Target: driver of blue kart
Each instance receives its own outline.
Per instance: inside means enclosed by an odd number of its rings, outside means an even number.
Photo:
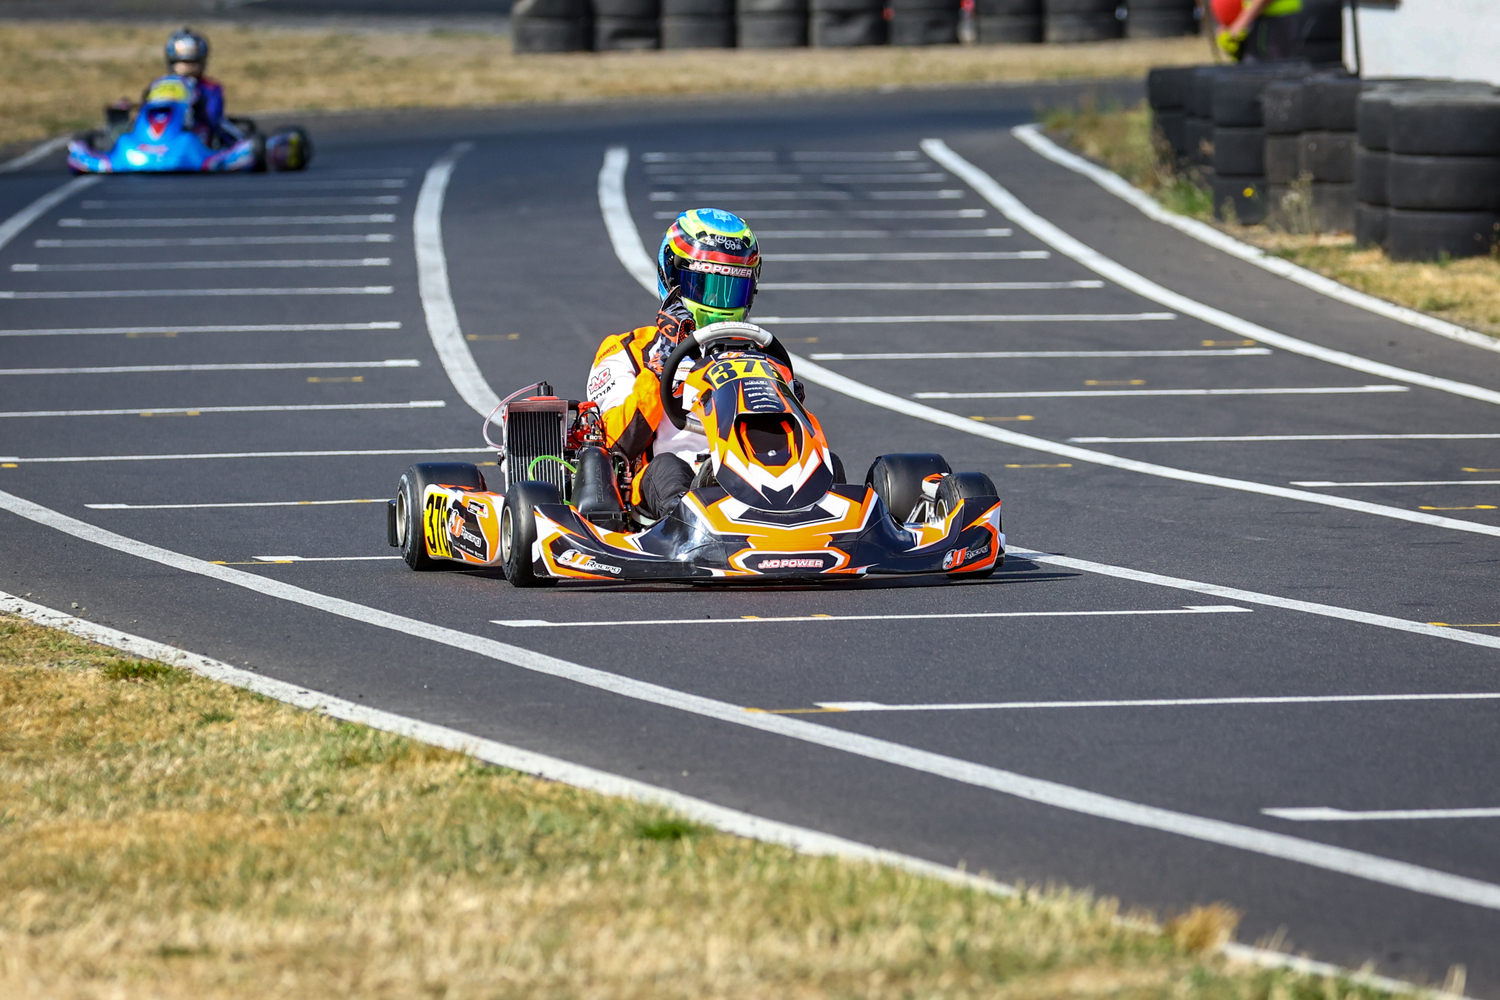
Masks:
[[[204,75],[209,54],[209,44],[206,38],[188,27],[184,27],[170,35],[165,47],[165,60],[169,72],[190,82],[194,87],[192,128],[209,148],[220,148],[245,138],[224,116],[224,90],[219,82]],[[114,107],[128,109],[129,101],[121,101]],[[146,94],[153,88],[148,86]]]
[[[706,436],[692,426],[680,431],[665,419],[660,399],[660,375],[665,361],[679,343],[697,328],[718,322],[745,319],[755,296],[761,264],[756,237],[742,218],[720,209],[704,208],[682,212],[666,232],[658,253],[658,291],[661,301],[655,323],[606,338],[597,351],[587,384],[587,398],[598,405],[603,419],[606,449],[630,462],[634,471],[630,502],[649,519],[664,518],[692,484],[695,463],[703,460],[709,448]]]

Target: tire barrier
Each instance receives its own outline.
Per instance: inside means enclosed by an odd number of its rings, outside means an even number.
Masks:
[[[1216,217],[1246,223],[1259,223],[1266,218],[1269,206],[1265,158],[1266,134],[1261,96],[1267,87],[1278,80],[1305,75],[1309,68],[1299,61],[1285,64],[1265,64],[1234,67],[1228,71],[1196,76],[1195,81],[1208,86],[1208,112],[1213,125],[1211,142],[1213,177],[1209,185]]]
[[[1425,260],[1487,254],[1500,242],[1500,93],[1486,84],[1442,81],[1402,80],[1374,82],[1360,94],[1356,112],[1355,195],[1355,239],[1360,246],[1380,246],[1395,260]]]
[[[976,0],[975,11],[978,44],[1027,44],[1040,43],[1043,39],[1043,23],[1042,0]]]
[[[660,0],[593,0],[593,48],[597,51],[658,49],[660,42]]]
[[[1175,37],[1200,33],[1199,9],[1193,0],[1126,0],[1126,16],[1123,27],[1125,38],[1144,38]]]
[[[592,48],[593,36],[591,7],[588,0],[517,0],[512,9],[511,26],[513,50],[517,53],[537,53],[583,51]]]
[[[889,43],[894,46],[914,46],[957,44],[960,12],[957,0],[889,0]]]
[[[1044,39],[1050,43],[1069,43],[1105,40],[1119,38],[1122,34],[1122,22],[1118,15],[1118,0],[1043,0],[1044,22]]]
[[[734,0],[661,0],[660,43],[663,49],[727,48],[735,46],[735,17]]]
[[[808,45],[809,10],[807,0],[738,0],[736,8],[737,45],[742,48],[769,48],[804,47]]]
[[[884,16],[884,0],[811,0],[809,35],[810,44],[816,47],[856,47],[885,44],[887,40],[887,23]]]

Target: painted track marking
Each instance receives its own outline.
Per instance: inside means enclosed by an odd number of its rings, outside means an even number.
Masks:
[[[843,239],[866,238],[940,238],[944,239],[979,238],[998,238],[1011,236],[1014,231],[1009,228],[989,228],[985,229],[909,230],[787,230],[783,231],[763,230],[757,234],[758,239]]]
[[[377,195],[373,196],[328,197],[254,197],[239,199],[186,199],[178,200],[156,199],[107,199],[83,200],[79,206],[84,209],[127,208],[140,209],[163,208],[215,208],[288,207],[306,205],[398,205],[402,199],[400,195]]]
[[[1455,701],[1500,701],[1500,692],[1476,693],[1433,693],[1307,696],[1268,696],[1073,701],[1025,701],[974,703],[892,704],[865,701],[815,702],[817,708],[847,712],[978,711],[1007,710],[1166,707],[1261,706],[1316,704]]]
[[[276,297],[296,295],[388,295],[394,292],[394,286],[346,286],[342,287],[240,288],[133,289],[54,291],[0,291],[0,300],[86,300],[131,298],[202,297]]]
[[[939,391],[914,393],[912,397],[920,399],[989,399],[1012,398],[1209,396],[1262,395],[1318,395],[1409,392],[1409,386],[1383,385],[1364,386],[1191,389],[1158,389],[1080,390],[994,392],[951,392]]]
[[[1000,281],[978,282],[867,282],[766,282],[758,285],[759,290],[774,291],[828,291],[851,290],[890,291],[986,291],[1009,290],[1054,290],[1104,287],[1102,282],[1016,282]]]
[[[452,454],[478,455],[491,453],[485,448],[423,448],[419,449],[361,449],[329,450],[183,453],[79,456],[56,456],[34,457],[4,456],[0,461],[21,464],[89,464],[114,461],[238,460],[245,459],[347,457]]]
[[[353,369],[412,368],[421,367],[418,359],[389,359],[381,361],[250,363],[155,365],[61,368],[0,369],[0,376],[27,375],[94,374],[121,374],[171,372],[254,371],[315,369]]]
[[[74,195],[99,183],[103,179],[98,176],[85,176],[75,178],[63,184],[37,199],[0,224],[0,248],[4,247],[23,231],[44,214]]]
[[[652,704],[850,754],[1072,812],[1242,850],[1487,909],[1500,910],[1500,885],[1396,860],[1266,830],[1149,805],[781,715],[745,712],[740,706],[575,663],[535,651],[330,596],[257,574],[211,563],[108,531],[0,490],[0,506],[28,520],[83,540],[166,566],[356,621],[445,645],[536,673]],[[1465,634],[1437,632],[1453,640]]]
[[[85,508],[99,510],[149,510],[182,509],[239,508],[345,505],[354,504],[385,503],[387,498],[373,499],[345,499],[302,501],[221,502],[148,504],[106,503],[84,504]]]
[[[267,324],[248,325],[244,324],[218,325],[144,326],[0,330],[0,337],[159,334],[198,333],[326,332],[398,330],[402,327],[401,321],[376,321],[372,322],[344,323]]]
[[[1232,348],[1226,349],[1140,350],[1024,351],[913,352],[855,353],[815,353],[808,355],[815,361],[984,359],[1073,358],[1159,358],[1182,357],[1234,357],[1271,355],[1272,350],[1264,348]]]
[[[34,247],[43,249],[64,248],[106,248],[192,246],[243,246],[309,244],[392,243],[395,235],[388,233],[359,234],[285,235],[265,236],[251,236],[118,239],[38,239],[33,242]]]
[[[1105,323],[1169,321],[1178,318],[1171,312],[1148,312],[1143,313],[1095,314],[964,314],[942,315],[832,316],[773,316],[759,317],[760,324],[802,325],[842,325],[990,323],[1097,322]]]
[[[829,261],[852,262],[890,261],[983,260],[1036,260],[1051,259],[1050,251],[914,251],[910,252],[846,252],[810,253],[771,253],[762,255],[763,260],[785,262],[812,262]]]
[[[801,219],[824,218],[897,219],[931,219],[986,218],[989,210],[982,208],[964,208],[960,209],[866,209],[837,212],[826,209],[774,209],[756,210],[756,219]],[[675,219],[679,213],[675,211],[659,211],[653,213],[653,219],[666,220]]]
[[[1500,480],[1451,480],[1447,481],[1414,481],[1358,482],[1306,481],[1293,482],[1292,485],[1307,487],[1395,487],[1428,486],[1485,485],[1500,485]]]
[[[345,404],[304,404],[174,407],[35,411],[18,411],[0,412],[1,418],[141,415],[194,415],[212,413],[238,413],[261,412],[411,409],[443,408],[447,404],[441,400],[417,400],[406,402],[349,403]]]
[[[319,225],[336,225],[394,223],[397,218],[392,214],[368,214],[363,215],[309,216],[262,216],[217,218],[199,217],[97,219],[65,218],[59,219],[57,225],[66,228],[168,228],[206,226],[228,227],[232,226]]]
[[[553,621],[531,619],[513,620],[491,620],[492,624],[516,628],[553,628],[649,625],[708,625],[807,622],[847,622],[852,621],[994,619],[1018,618],[1091,617],[1172,615],[1188,615],[1249,612],[1253,609],[1227,605],[1140,610],[1058,611],[938,613],[850,615],[819,614],[799,616],[743,616],[732,618],[705,618],[645,620]]]
[[[1154,476],[1344,509],[1453,530],[1500,537],[1500,527],[1307,491],[1187,471],[1064,444],[994,426],[893,395],[847,377],[800,357],[792,357],[801,378],[858,400],[959,431],[1027,449]],[[600,208],[606,228],[623,265],[652,297],[656,295],[654,265],[647,276],[631,269],[631,260],[649,260],[625,201],[623,181],[629,154],[624,147],[610,147],[599,176]],[[1106,279],[1118,273],[1135,279],[1139,276],[1106,260],[1033,214],[979,170],[970,168],[1001,192],[1019,212],[1071,250],[1092,255],[1108,265]],[[1273,333],[1277,344],[1293,343],[1300,353],[1312,345]],[[1197,308],[1193,301],[1177,295],[1182,302]],[[948,151],[960,164],[968,164]]]
[[[1464,440],[1479,440],[1500,439],[1500,433],[1425,433],[1355,434],[1246,435],[1159,437],[1073,437],[1066,439],[1073,443],[1230,443],[1324,441]]]
[[[1468,808],[1350,811],[1327,807],[1303,807],[1299,808],[1263,808],[1260,813],[1282,819],[1297,821],[1348,821],[1500,818],[1500,808]]]
[[[1049,246],[1105,278],[1137,294],[1236,335],[1370,375],[1415,384],[1490,403],[1500,403],[1500,391],[1412,371],[1321,346],[1267,328],[1170,290],[1102,255],[1033,212],[983,170],[963,159],[939,139],[927,139],[921,144],[926,153],[965,181],[1005,216]]]
[[[214,269],[283,268],[382,267],[391,265],[391,257],[370,258],[345,259],[271,259],[204,261],[142,261],[103,263],[59,264],[17,263],[10,265],[10,271],[18,273],[89,272]]]

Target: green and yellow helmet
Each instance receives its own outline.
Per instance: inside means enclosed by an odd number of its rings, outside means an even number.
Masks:
[[[682,212],[665,234],[658,255],[659,294],[664,301],[674,287],[699,327],[723,321],[744,319],[754,299],[761,264],[755,235],[741,217],[712,207]]]

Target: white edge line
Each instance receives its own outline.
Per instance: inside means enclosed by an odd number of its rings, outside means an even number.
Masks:
[[[658,292],[656,267],[648,255],[626,202],[624,180],[629,161],[628,147],[612,146],[607,149],[598,178],[598,197],[603,218],[609,238],[618,259],[633,278],[654,296]]]
[[[735,810],[660,787],[441,726],[362,705],[263,676],[217,660],[74,617],[0,591],[0,610],[132,655],[146,657],[299,708],[457,752],[488,763],[588,791],[673,810],[694,821],[729,834],[786,847],[803,854],[885,865],[954,885],[1005,897],[1017,896],[1015,887],[984,876],[828,834]],[[1398,994],[1425,994],[1449,1000],[1470,1000],[1460,995],[1435,992],[1407,982],[1231,941],[1220,946],[1220,952],[1230,960],[1370,986]],[[1153,925],[1137,924],[1145,932],[1158,931]]]
[[[1029,209],[987,173],[960,156],[939,139],[926,139],[921,143],[927,154],[950,169],[1010,220],[1045,243],[1110,281],[1167,307],[1246,338],[1329,363],[1389,379],[1406,382],[1494,404],[1500,404],[1500,391],[1413,371],[1328,348],[1275,331],[1167,289],[1094,250]]]
[[[1213,614],[1243,612],[1250,613],[1252,609],[1223,604],[1219,606],[1190,606],[1179,608],[1070,611],[920,613],[916,614],[834,615],[810,615],[802,616],[711,618],[642,620],[551,621],[535,619],[506,620],[502,619],[491,620],[492,624],[515,628],[548,628],[656,625],[710,625],[803,622],[838,622],[892,620],[945,620],[1019,618],[1139,616]]]
[[[456,144],[430,167],[426,174],[416,202],[413,225],[419,292],[430,337],[448,377],[464,401],[481,416],[488,416],[501,402],[484,378],[463,336],[451,294],[441,228],[441,218],[446,189],[458,158],[473,147],[471,141]]]
[[[78,177],[65,183],[39,198],[0,224],[0,248],[4,247],[42,215],[70,197],[100,182],[101,177],[96,175]]]
[[[1011,129],[1015,137],[1040,155],[1070,170],[1088,177],[1106,190],[1132,205],[1153,220],[1171,227],[1229,254],[1330,297],[1431,333],[1488,350],[1500,351],[1500,340],[1452,323],[1356,290],[1238,240],[1202,222],[1174,213],[1115,173],[1058,146],[1042,134],[1038,124],[1027,124]]]
[[[114,461],[148,461],[328,457],[419,455],[446,454],[470,454],[474,455],[491,453],[489,448],[475,448],[379,449],[307,451],[279,451],[224,453],[199,453],[34,457],[0,456],[0,462],[26,464],[88,463]]]
[[[0,164],[0,174],[14,172],[25,168],[45,157],[53,152],[66,146],[70,140],[70,136],[60,136],[44,141],[28,151]]]

